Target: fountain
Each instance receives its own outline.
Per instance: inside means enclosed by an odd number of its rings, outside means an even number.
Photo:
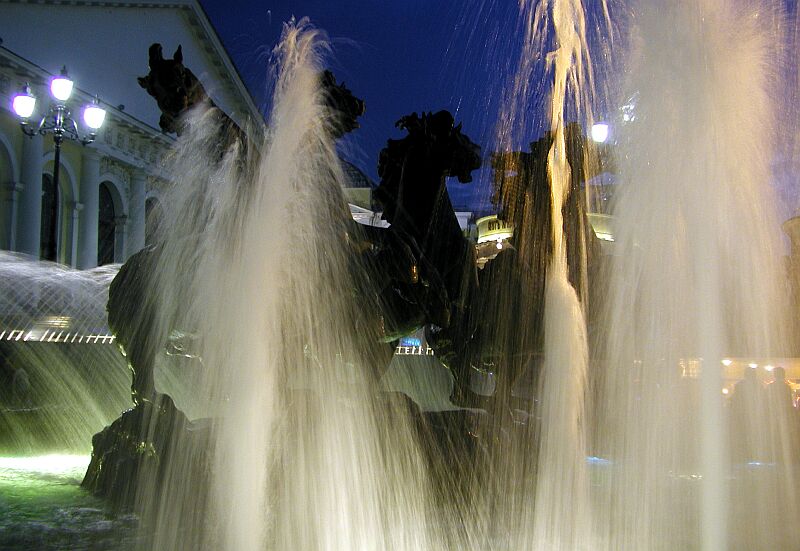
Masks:
[[[786,13],[776,2],[682,1],[664,5],[635,0],[626,12],[611,4],[587,10],[579,0],[521,2],[526,34],[519,67],[510,79],[492,161],[497,205],[517,229],[511,245],[475,275],[473,253],[454,225],[443,178],[451,174],[466,183],[480,163],[479,151],[447,112],[408,115],[397,123],[409,135],[391,142],[381,155],[379,196],[393,230],[381,232],[354,226],[345,209],[335,139],[356,128],[364,104],[341,88],[324,68],[325,35],[304,21],[288,23],[275,54],[275,91],[268,127],[236,123],[208,101],[177,53],[168,61],[154,45],[150,52],[151,74],[139,83],[160,100],[164,126],[182,135],[169,163],[175,179],[159,246],[133,257],[112,284],[109,322],[134,368],[133,408],[95,438],[93,465],[84,484],[138,511],[142,546],[157,549],[313,549],[772,550],[798,547],[797,413],[775,402],[783,384],[776,376],[769,396],[758,391],[757,364],[794,354],[776,202],[769,184],[777,118],[775,91]],[[447,413],[431,414],[403,393],[387,392],[386,368],[395,338],[421,327],[454,380],[434,402],[453,405]],[[593,124],[593,110],[614,102],[599,92],[617,72],[593,73],[592,58],[619,62],[615,96],[633,99],[608,146],[593,145],[582,130]],[[613,255],[603,255],[586,218],[594,176],[611,169],[616,175]],[[156,358],[166,344],[195,358],[191,391],[175,394],[155,377]],[[532,80],[546,80],[547,134],[522,152],[540,92]],[[190,113],[165,100],[163,83],[179,73]],[[493,371],[494,391],[479,393],[469,377],[476,370]],[[748,363],[746,381],[730,387],[731,369]],[[596,56],[592,28],[604,35]],[[427,199],[414,210],[410,194]]]
[[[797,513],[796,452],[792,445],[796,422],[780,414],[778,404],[752,405],[746,415],[750,422],[731,425],[723,399],[723,361],[727,357],[781,357],[794,347],[788,331],[787,293],[769,164],[776,138],[777,99],[773,86],[781,83],[775,68],[780,59],[780,9],[768,3],[678,3],[668,7],[637,6],[637,22],[631,33],[632,50],[627,95],[636,92],[636,121],[619,132],[619,169],[624,181],[616,209],[617,245],[623,251],[611,261],[605,322],[607,343],[599,373],[600,389],[596,426],[599,440],[619,463],[601,503],[596,521],[604,548],[778,549],[795,547],[797,530],[790,520]],[[752,446],[749,461],[769,456],[769,468],[750,470],[742,466],[741,446]]]
[[[125,389],[130,376],[114,344],[114,338],[107,326],[105,312],[106,290],[118,267],[110,266],[82,272],[51,263],[39,263],[11,253],[0,253],[0,358],[5,391],[0,398],[0,448],[2,454],[27,455],[45,452],[70,453],[87,453],[91,448],[91,436],[116,416],[127,404]]]

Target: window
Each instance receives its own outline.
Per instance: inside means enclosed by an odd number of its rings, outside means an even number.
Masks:
[[[58,245],[59,201],[60,203],[59,191],[54,184],[52,176],[48,174],[43,174],[42,179],[41,233],[40,238],[40,257],[42,260],[57,261]]]
[[[113,263],[115,259],[115,240],[116,236],[115,225],[115,211],[113,198],[107,182],[102,182],[99,188],[99,207],[98,230],[98,251],[97,253],[98,265],[103,265]]]

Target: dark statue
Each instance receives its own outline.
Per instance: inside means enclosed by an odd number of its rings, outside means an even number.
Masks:
[[[552,138],[546,137],[531,145],[531,153],[516,152],[491,156],[496,179],[496,203],[502,207],[501,215],[518,229],[511,246],[478,272],[475,246],[463,235],[447,192],[446,179],[451,176],[466,184],[482,163],[480,148],[468,138],[447,111],[403,116],[395,125],[408,133],[403,139],[389,140],[379,157],[380,184],[374,192],[390,228],[363,227],[347,216],[343,224],[351,249],[356,277],[354,294],[372,310],[363,345],[383,349],[387,366],[397,339],[424,327],[429,344],[456,379],[452,401],[467,406],[486,407],[470,388],[470,370],[490,370],[498,374],[496,396],[508,398],[516,381],[532,368],[543,347],[542,317],[545,274],[550,254],[550,201],[545,163]],[[109,288],[108,323],[127,356],[132,373],[133,408],[94,438],[92,461],[83,484],[96,494],[113,497],[120,505],[132,505],[139,479],[157,480],[175,447],[200,446],[206,433],[187,420],[168,396],[156,392],[154,381],[155,360],[167,344],[174,327],[161,327],[155,284],[149,277],[163,252],[160,246],[144,248],[125,263]],[[183,65],[180,46],[171,59],[164,59],[159,43],[149,49],[149,74],[138,81],[156,101],[161,111],[161,129],[181,135],[186,129],[186,114],[193,109],[207,109],[218,118],[220,158],[235,145],[242,157],[259,154],[251,144],[252,129],[245,130],[214,105],[195,75]],[[572,172],[572,192],[564,210],[570,256],[588,255],[592,270],[596,239],[585,217],[580,186],[594,170],[583,170],[588,144],[576,125],[568,130],[568,150]],[[330,133],[335,139],[357,128],[365,105],[327,70],[319,78],[330,113]],[[425,439],[435,454],[474,454],[474,447],[458,445],[443,449],[440,442],[455,440],[434,437],[442,431],[465,436],[470,429],[463,414],[426,420],[417,412]],[[586,274],[571,262],[570,279],[586,301]],[[513,326],[495,323],[500,318],[518,320]]]
[[[183,130],[181,117],[190,107],[209,100],[199,81],[193,73],[183,65],[182,46],[178,47],[172,59],[164,59],[161,44],[152,44],[149,50],[149,65],[150,71],[148,75],[137,79],[140,86],[146,90],[156,101],[162,114],[159,123],[162,130],[167,133],[176,133],[181,136]]]
[[[398,120],[397,127],[407,131],[409,135],[399,140],[390,140],[380,154],[378,170],[381,181],[375,192],[376,199],[383,207],[383,218],[392,224],[385,232],[407,245],[413,252],[415,270],[418,280],[407,294],[396,286],[382,292],[385,317],[405,319],[395,337],[403,336],[429,324],[445,327],[461,323],[464,318],[465,298],[475,283],[475,250],[463,235],[451,204],[445,183],[447,176],[456,176],[463,183],[471,182],[471,172],[481,166],[480,148],[461,132],[461,126],[454,126],[453,116],[446,111],[419,116],[415,113]],[[405,297],[406,309],[392,295]]]
[[[94,493],[109,497],[122,506],[132,506],[141,481],[158,480],[167,462],[163,460],[173,448],[194,446],[205,437],[205,432],[188,421],[168,396],[156,391],[154,377],[156,357],[172,342],[167,337],[176,327],[163,327],[158,304],[160,295],[152,278],[163,254],[163,246],[148,246],[129,258],[111,284],[107,309],[110,327],[127,358],[132,374],[131,394],[135,407],[94,437],[92,461],[82,484]],[[437,311],[446,312],[446,293],[441,285],[435,285],[434,295],[427,291],[429,279],[437,279],[435,269],[418,269],[422,253],[413,238],[396,231],[377,231],[371,233],[348,217],[344,224],[354,249],[354,265],[366,269],[369,275],[360,290],[366,303],[381,304],[376,310],[383,309],[388,313],[366,333],[374,336],[373,342],[384,350],[387,364],[394,347],[387,342],[426,323],[427,317],[419,314],[420,309],[437,300],[444,305]],[[138,81],[155,99],[162,113],[160,123],[163,130],[181,135],[187,130],[187,113],[195,108],[217,118],[218,138],[213,144],[220,158],[233,148],[238,148],[238,156],[245,164],[249,155],[258,155],[257,148],[250,147],[252,130],[245,131],[213,103],[194,74],[183,65],[181,47],[177,49],[172,59],[164,59],[160,44],[153,44],[149,51],[150,73]],[[335,139],[359,127],[357,120],[364,112],[364,102],[356,97],[327,70],[320,74],[320,85],[330,114],[328,131]]]
[[[478,318],[474,323],[474,331],[457,334],[454,339],[462,340],[461,352],[445,359],[456,377],[455,402],[470,406],[487,408],[502,416],[512,409],[531,411],[535,408],[535,391],[544,351],[544,315],[546,274],[552,257],[552,201],[548,175],[547,161],[554,137],[549,133],[530,145],[530,152],[516,151],[491,154],[494,179],[493,203],[499,207],[499,217],[513,226],[514,234],[507,246],[479,272],[479,284],[470,309]],[[599,243],[586,217],[585,182],[599,173],[610,170],[610,155],[606,148],[589,141],[579,124],[571,123],[565,129],[567,160],[570,167],[569,193],[562,208],[570,282],[577,291],[591,330],[596,314],[592,293],[597,288],[589,287],[588,281],[597,277],[600,267]],[[470,370],[495,373],[497,385],[493,397],[487,401],[473,394],[469,385]]]

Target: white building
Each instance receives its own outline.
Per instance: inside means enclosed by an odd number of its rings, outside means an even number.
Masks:
[[[101,263],[120,262],[145,245],[147,211],[158,208],[159,196],[166,183],[160,161],[175,139],[162,133],[157,125],[160,115],[154,100],[138,85],[136,78],[148,73],[148,47],[155,42],[163,44],[166,58],[181,44],[186,65],[197,75],[216,102],[235,119],[262,117],[197,0],[148,0],[104,2],[41,0],[33,2],[0,0],[0,217],[0,248],[85,269]],[[20,130],[18,120],[11,109],[11,98],[28,82],[37,98],[36,121],[49,106],[48,81],[59,72],[64,65],[77,86],[68,104],[81,131],[80,108],[97,94],[107,111],[106,121],[95,142],[87,146],[67,141],[62,146],[58,189],[53,189],[54,152],[52,136],[27,138]]]
[[[136,78],[148,74],[148,49],[152,43],[161,43],[168,59],[181,44],[185,64],[194,72],[217,104],[236,120],[262,118],[198,0],[147,0],[94,2],[82,0],[0,0],[0,233],[0,248],[83,269],[124,260],[146,244],[148,211],[159,209],[159,198],[167,183],[161,160],[176,139],[161,132],[158,125],[160,114],[155,101],[139,85]],[[97,95],[108,114],[95,142],[87,146],[67,140],[62,146],[57,190],[53,188],[54,150],[52,135],[29,138],[22,133],[11,105],[13,96],[28,82],[37,98],[37,108],[30,122],[38,121],[50,105],[49,82],[65,65],[76,86],[68,105],[80,127],[81,108]],[[387,226],[372,209],[371,183],[361,171],[345,162],[346,174],[350,183],[345,192],[354,219],[363,224]],[[456,213],[463,230],[467,228],[472,213]]]

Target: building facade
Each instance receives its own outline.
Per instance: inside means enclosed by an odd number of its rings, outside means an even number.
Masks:
[[[162,193],[167,183],[162,160],[175,141],[158,128],[159,113],[155,101],[139,86],[135,77],[148,73],[147,54],[150,43],[162,42],[167,58],[181,45],[186,65],[191,67],[217,104],[237,120],[262,117],[199,4],[194,0],[118,2],[61,2],[55,1],[19,2],[0,0],[0,219],[0,248],[82,269],[124,260],[146,244],[149,220],[157,218]],[[49,105],[49,81],[65,65],[76,88],[67,104],[81,132],[80,109],[96,95],[107,112],[106,120],[94,143],[86,146],[67,140],[62,146],[57,190],[54,184],[54,149],[52,136],[26,136],[20,131],[19,122],[11,108],[12,99],[27,82],[37,98],[37,108],[31,120],[37,122]]]

